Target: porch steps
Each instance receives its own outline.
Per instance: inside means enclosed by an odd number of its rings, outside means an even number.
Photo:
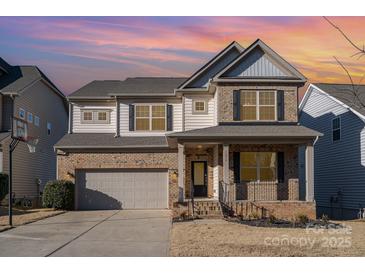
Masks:
[[[222,213],[222,209],[219,201],[194,201],[194,212],[197,217],[204,218],[219,218],[223,216]],[[189,203],[189,211],[192,212],[191,203]]]

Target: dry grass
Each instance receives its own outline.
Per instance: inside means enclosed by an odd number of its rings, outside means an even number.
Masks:
[[[174,223],[171,235],[171,243],[170,252],[171,256],[365,256],[365,222],[359,221],[354,221],[340,222],[353,229],[350,234],[344,234],[344,230],[336,230],[337,234],[333,234],[334,230],[327,230],[322,233],[314,232],[299,228],[274,228],[254,227],[237,223],[233,223],[222,220],[201,220],[193,222]],[[348,238],[351,247],[347,247],[346,237]],[[288,238],[290,242],[284,240]],[[301,240],[302,246],[299,245]],[[268,242],[270,245],[264,244]]]
[[[43,209],[28,209],[30,210],[14,209],[13,212],[13,226],[18,226],[22,225],[39,220],[49,217],[57,215],[62,213],[65,211],[50,209],[45,209],[41,208]],[[0,207],[0,232],[6,230],[10,228],[8,225],[8,209],[5,207]]]

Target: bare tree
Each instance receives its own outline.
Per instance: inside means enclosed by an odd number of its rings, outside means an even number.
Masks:
[[[351,83],[351,88],[345,88],[343,89],[350,92],[353,96],[351,104],[356,106],[359,107],[364,107],[365,109],[365,100],[360,99],[361,92],[359,91],[360,87],[360,85],[364,77],[364,74],[361,79],[357,85],[354,83],[353,78],[350,73],[349,71],[341,61],[335,56],[332,56],[335,60],[344,71],[349,79]],[[326,17],[323,18],[344,37],[344,39],[357,51],[350,57],[357,57],[358,60],[365,55],[365,47],[364,45],[361,47],[355,44],[343,30]]]

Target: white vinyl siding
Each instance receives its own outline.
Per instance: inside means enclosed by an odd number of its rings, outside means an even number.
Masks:
[[[185,111],[185,130],[189,130],[214,126],[216,122],[215,115],[215,99],[212,97],[201,97],[190,96],[188,97],[184,97]],[[193,109],[193,101],[197,101],[195,100],[205,100],[207,103],[207,112],[205,113],[199,114],[194,112]]]
[[[167,133],[165,132],[156,132],[152,131],[145,133],[147,132],[135,131],[129,131],[129,103],[125,102],[121,102],[120,105],[120,135],[123,136],[132,135],[136,136],[149,135],[164,135]],[[178,131],[182,131],[182,104],[180,103],[165,103],[172,105],[173,109],[173,131],[178,132]]]
[[[116,129],[116,110],[115,103],[111,104],[100,104],[94,103],[92,104],[81,103],[73,105],[73,116],[72,127],[73,125],[72,131],[75,133],[115,133]],[[93,111],[97,110],[100,111],[104,110],[110,113],[110,123],[83,123],[81,115],[83,111],[87,111],[88,110]]]

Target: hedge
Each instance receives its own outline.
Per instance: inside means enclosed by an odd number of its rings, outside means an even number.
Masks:
[[[8,175],[4,173],[0,173],[0,201],[2,201],[8,193],[9,181]]]
[[[72,210],[74,207],[74,185],[71,181],[57,180],[49,181],[46,185],[43,191],[42,200],[43,207],[59,209]]]

